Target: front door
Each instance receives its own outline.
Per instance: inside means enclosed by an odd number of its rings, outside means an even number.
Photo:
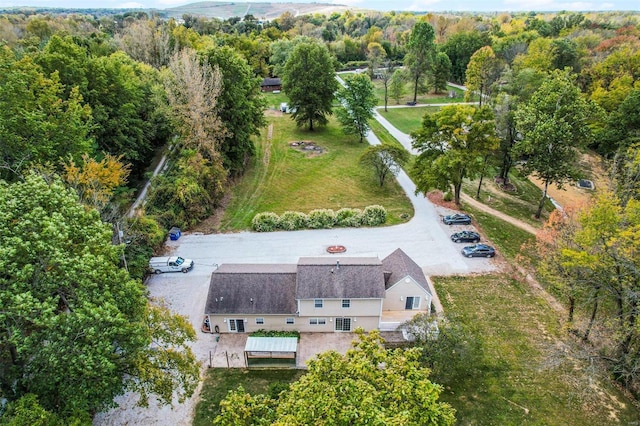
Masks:
[[[243,319],[230,319],[229,322],[229,331],[232,332],[236,332],[243,333],[245,332],[244,321]]]

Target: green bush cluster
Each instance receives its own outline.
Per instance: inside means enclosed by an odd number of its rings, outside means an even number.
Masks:
[[[295,337],[299,339],[300,335],[300,332],[294,330],[290,331],[276,330],[270,330],[260,329],[250,333],[250,336],[259,337]]]
[[[331,209],[319,209],[313,210],[307,215],[300,212],[288,211],[279,216],[272,212],[264,212],[256,214],[252,221],[252,227],[254,231],[261,232],[270,232],[278,230],[321,229],[329,229],[335,227],[345,227],[378,226],[384,224],[387,218],[387,213],[385,208],[379,205],[368,206],[363,210],[352,208],[343,208],[335,212]]]
[[[308,216],[308,227],[312,229],[328,229],[333,228],[336,223],[336,215],[334,211],[330,209],[317,209],[311,211]]]

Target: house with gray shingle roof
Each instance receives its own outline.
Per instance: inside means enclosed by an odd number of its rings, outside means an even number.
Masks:
[[[205,313],[209,318],[212,330],[216,327],[221,332],[250,332],[260,329],[328,332],[351,331],[358,327],[368,330],[377,329],[394,329],[402,322],[421,312],[431,312],[431,292],[427,279],[419,266],[399,248],[398,249],[381,261],[376,257],[301,257],[297,264],[224,264],[212,273]]]

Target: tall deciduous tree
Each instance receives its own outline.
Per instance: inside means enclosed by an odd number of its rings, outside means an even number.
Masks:
[[[425,114],[421,129],[412,133],[413,147],[420,152],[413,169],[417,190],[424,193],[432,189],[449,190],[452,184],[454,188],[454,199],[456,204],[460,204],[460,193],[463,180],[467,178],[473,178],[481,171],[485,155],[498,147],[498,140],[495,133],[495,124],[491,110],[487,107],[477,108],[467,105],[455,105],[442,108],[437,114]]]
[[[343,106],[335,111],[338,118],[346,134],[357,134],[361,143],[363,141],[370,128],[368,123],[373,117],[373,111],[377,101],[374,92],[374,87],[367,74],[351,74],[344,77],[344,86],[339,89],[337,93],[337,97]]]
[[[465,84],[467,88],[465,95],[465,100],[470,101],[476,93],[480,96],[479,103],[481,107],[483,103],[490,94],[490,90],[491,86],[498,77],[499,73],[498,62],[492,48],[489,45],[481,48],[473,54],[468,64],[466,72],[466,79]]]
[[[29,393],[35,394],[44,408],[65,417],[77,412],[91,413],[112,405],[114,397],[128,390],[139,391],[143,403],[153,393],[164,403],[170,403],[176,395],[180,401],[193,393],[199,378],[199,368],[189,345],[196,335],[186,318],[170,314],[167,309],[151,305],[147,300],[144,286],[118,265],[122,247],[111,244],[112,227],[101,222],[98,213],[80,204],[75,193],[56,179],[49,183],[39,176],[28,175],[24,181],[12,184],[0,183],[0,225],[12,231],[0,234],[0,324],[0,351],[4,366],[0,372],[0,385],[4,399],[15,400]]]
[[[540,218],[546,197],[549,184],[556,184],[559,188],[568,181],[577,177],[577,161],[578,149],[589,143],[592,134],[588,125],[589,105],[583,98],[567,72],[555,70],[534,94],[530,100],[518,108],[515,115],[517,126],[523,137],[514,146],[514,152],[527,159],[523,167],[525,173],[535,175],[543,182],[544,188],[535,217]]]
[[[380,73],[381,80],[382,80],[384,91],[384,104],[385,112],[389,111],[387,110],[390,87],[391,80],[395,71],[395,63],[391,60],[387,60],[385,64]]]
[[[425,76],[432,71],[435,52],[435,33],[433,28],[427,21],[417,21],[411,32],[407,46],[408,51],[405,62],[408,67],[414,88],[414,92],[413,101],[416,102],[418,93],[424,85],[422,81]]]
[[[374,79],[378,73],[379,68],[386,58],[386,52],[380,43],[376,42],[370,42],[367,46],[367,58],[369,69],[369,75],[371,79]]]
[[[359,338],[345,356],[331,350],[308,362],[308,372],[281,394],[277,401],[263,395],[254,397],[241,391],[232,392],[221,403],[222,412],[213,423],[218,425],[239,424],[286,424],[291,425],[314,424],[339,425],[344,424],[380,424],[451,425],[455,422],[454,411],[448,404],[438,401],[442,388],[429,380],[429,370],[422,367],[419,361],[420,349],[400,349],[388,350],[382,347],[382,341],[377,330],[365,335],[360,329],[357,334]]]
[[[447,83],[451,76],[451,68],[452,64],[445,52],[438,52],[436,55],[434,65],[432,83],[434,93],[438,94],[447,90]]]
[[[59,82],[57,72],[47,78],[28,56],[18,60],[14,53],[6,47],[0,47],[0,166],[2,170],[0,177],[16,178],[26,166],[35,163],[47,163],[58,164],[61,157],[71,157],[78,160],[83,153],[91,152],[93,147],[89,134],[91,123],[91,110],[83,101],[77,89],[71,89],[68,94],[64,94],[64,88]]]
[[[389,175],[397,176],[401,168],[409,160],[409,153],[403,148],[399,146],[387,144],[380,144],[378,145],[373,145],[367,148],[360,158],[360,162],[363,166],[371,168],[375,174],[381,187],[383,186],[386,179]]]
[[[338,83],[335,77],[335,71],[332,60],[326,47],[316,43],[302,43],[294,48],[284,66],[282,77],[283,88],[290,100],[290,105],[294,110],[292,117],[299,127],[308,124],[309,130],[313,130],[315,123],[323,125],[328,122],[327,118],[332,112],[332,104],[335,92],[338,88]]]
[[[209,160],[220,160],[219,149],[220,141],[226,130],[219,116],[218,98],[222,89],[221,75],[219,69],[211,66],[206,60],[201,62],[196,52],[190,49],[183,49],[172,57],[169,66],[171,73],[166,85],[168,97],[173,113],[173,117],[181,134],[181,143],[185,149],[195,149]]]
[[[466,79],[466,73],[467,65],[474,52],[484,46],[490,45],[491,41],[487,33],[482,33],[478,31],[470,31],[468,32],[457,32],[449,36],[444,44],[440,45],[440,50],[447,54],[452,64],[452,80],[457,83],[462,84]]]
[[[393,74],[389,83],[389,96],[396,101],[396,104],[399,104],[406,92],[405,85],[407,78],[405,70],[401,69],[396,69]]]
[[[630,198],[625,205],[615,194],[603,192],[587,206],[577,211],[570,209],[569,214],[559,213],[551,216],[543,232],[538,237],[536,248],[541,255],[538,267],[546,279],[560,288],[568,296],[571,331],[582,336],[583,340],[589,340],[592,328],[599,327],[608,338],[599,344],[598,355],[609,365],[614,377],[628,389],[638,393],[640,389],[640,374],[637,367],[640,362],[640,330],[638,326],[640,282],[640,266],[639,245],[637,236],[640,229],[640,201]],[[573,322],[574,311],[583,314],[579,307],[586,305],[587,322]]]
[[[265,126],[264,110],[266,106],[266,101],[260,90],[260,78],[255,77],[247,61],[230,47],[222,47],[208,50],[204,55],[211,66],[216,66],[220,71],[222,79],[222,89],[218,99],[219,115],[227,131],[222,137],[220,149],[223,157],[223,164],[231,174],[239,174],[243,172],[249,158],[255,154],[255,148],[252,138],[260,134],[260,129]]]

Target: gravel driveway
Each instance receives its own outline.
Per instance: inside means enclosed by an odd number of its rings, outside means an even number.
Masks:
[[[414,217],[407,223],[395,226],[374,228],[349,228],[263,233],[245,232],[222,234],[184,234],[178,241],[168,241],[166,247],[172,254],[194,259],[195,268],[187,274],[177,273],[150,276],[146,282],[151,296],[163,300],[174,312],[187,316],[198,333],[198,341],[194,343],[193,350],[203,366],[208,365],[210,352],[215,352],[216,342],[213,335],[200,332],[208,290],[210,275],[217,265],[224,263],[297,263],[300,256],[332,256],[337,258],[348,256],[376,256],[382,259],[399,247],[422,267],[426,275],[451,275],[493,271],[497,267],[492,259],[467,259],[459,253],[464,244],[451,243],[449,234],[469,227],[443,225],[440,216],[451,212],[434,205],[421,194],[415,196],[415,185],[402,170],[397,179],[414,205]],[[134,408],[135,395],[126,395],[118,400],[122,407],[95,416],[94,425],[105,425],[142,424],[149,425],[190,425],[197,398],[197,394],[183,404],[176,404],[172,407],[154,407],[153,403],[149,409]],[[330,255],[325,251],[329,245],[345,245],[347,252],[339,255]],[[371,131],[367,138],[371,144],[381,143]]]

